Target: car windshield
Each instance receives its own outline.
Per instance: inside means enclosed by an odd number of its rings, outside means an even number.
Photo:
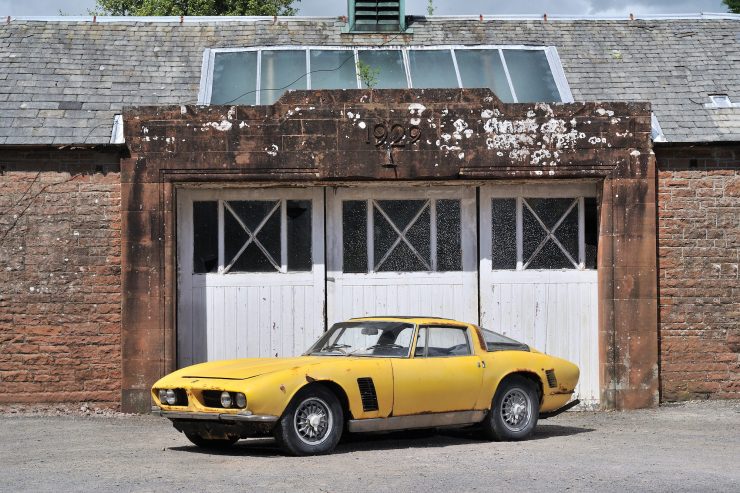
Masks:
[[[334,356],[349,356],[390,357],[401,358],[408,357],[414,333],[414,325],[409,323],[389,321],[352,321],[334,324],[307,352],[308,355]]]
[[[495,332],[481,328],[481,329],[488,351],[514,350],[529,351],[529,346],[525,344]]]

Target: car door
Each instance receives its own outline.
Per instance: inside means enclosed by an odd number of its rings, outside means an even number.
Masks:
[[[474,352],[469,328],[457,326],[428,325],[419,327],[415,349],[410,358],[392,359],[394,378],[394,393],[393,416],[470,410],[474,408],[482,384],[483,366],[481,359]]]

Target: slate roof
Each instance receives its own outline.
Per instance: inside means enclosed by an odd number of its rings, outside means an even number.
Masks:
[[[115,113],[120,113],[123,106],[197,103],[204,48],[276,45],[378,45],[389,39],[376,35],[342,35],[344,23],[340,18],[214,19],[181,23],[125,20],[94,23],[90,20],[46,21],[12,19],[0,25],[0,144],[100,144],[109,142]],[[557,48],[575,101],[650,101],[668,142],[740,141],[740,108],[705,109],[711,93],[727,93],[734,102],[740,102],[740,15],[713,19],[696,18],[652,20],[525,20],[432,18],[414,23],[412,36],[401,36],[389,43],[414,45],[453,44],[551,45]]]

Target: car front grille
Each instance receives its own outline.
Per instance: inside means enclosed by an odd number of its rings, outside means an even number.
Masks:
[[[202,393],[202,397],[203,405],[207,407],[216,408],[224,408],[221,404],[221,397],[222,391],[204,390]]]
[[[546,370],[546,374],[548,382],[548,386],[551,388],[556,388],[558,384],[557,385],[557,380],[555,375],[554,370]]]

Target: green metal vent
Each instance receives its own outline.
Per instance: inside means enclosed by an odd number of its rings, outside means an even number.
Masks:
[[[404,0],[389,1],[349,0],[348,4],[349,12],[349,20],[350,30],[354,32],[400,32],[405,31],[406,27],[405,23],[404,4]]]

